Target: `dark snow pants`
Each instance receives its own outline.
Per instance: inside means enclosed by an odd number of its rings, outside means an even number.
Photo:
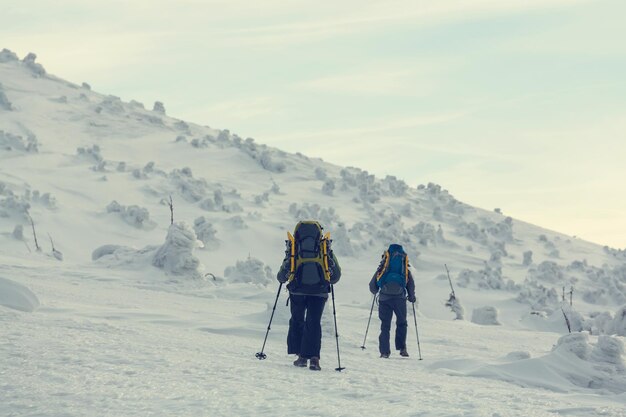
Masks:
[[[379,349],[381,354],[390,354],[390,333],[392,316],[395,312],[396,318],[395,349],[400,350],[406,348],[407,326],[407,321],[406,317],[407,313],[406,301],[404,297],[393,298],[379,301],[379,317],[381,321],[381,332],[379,338]]]
[[[290,295],[290,300],[291,318],[289,322],[289,330],[287,339],[288,351],[289,354],[298,354],[303,357],[309,359],[312,357],[320,357],[321,343],[321,318],[327,298],[318,296],[300,295]]]

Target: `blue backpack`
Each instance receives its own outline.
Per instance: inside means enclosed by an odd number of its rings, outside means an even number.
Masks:
[[[396,244],[392,244],[383,255],[383,263],[377,275],[377,284],[380,289],[381,294],[396,296],[404,296],[408,277],[408,258],[401,245]]]

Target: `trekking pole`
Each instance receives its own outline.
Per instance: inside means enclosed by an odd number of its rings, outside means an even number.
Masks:
[[[446,268],[447,275],[451,289],[451,293],[452,297],[456,298],[455,293],[452,282],[450,276],[448,268],[446,264],[444,264],[445,270]]]
[[[369,317],[367,326],[364,339],[363,344],[361,347],[362,350],[366,349],[365,344],[368,333],[369,328],[373,310],[377,295],[378,294],[375,294],[373,299]]]
[[[265,337],[261,351],[256,353],[254,356],[260,360],[262,360],[266,359],[266,355],[264,352],[265,345],[268,337],[269,332],[271,328],[271,324],[276,308],[280,293],[283,283],[281,282],[278,289],[275,301],[270,319]]]
[[[335,286],[331,285],[332,300],[333,306],[333,312],[334,320],[335,332],[337,348],[338,363],[338,367],[334,370],[341,372],[346,367],[341,367],[340,361],[339,344],[337,326],[336,313],[335,302],[334,291],[334,287]]]
[[[422,360],[421,349],[420,345],[419,336],[418,332],[416,315],[415,308],[415,303],[413,302],[412,304],[413,308],[413,312],[415,325],[417,341],[419,356],[419,360]]]

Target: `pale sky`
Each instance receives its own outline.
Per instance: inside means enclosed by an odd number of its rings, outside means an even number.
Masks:
[[[156,99],[164,102],[168,115],[230,131],[285,150],[320,157],[337,164],[357,166],[379,176],[396,175],[412,186],[436,181],[463,202],[486,209],[501,208],[505,214],[547,228],[618,248],[626,248],[626,195],[624,191],[626,141],[626,0],[529,0],[519,1],[465,0],[311,1],[175,0],[100,1],[80,0],[0,0],[0,45],[22,56],[33,51],[49,73],[77,83],[89,82],[95,91],[144,102],[149,108]]]

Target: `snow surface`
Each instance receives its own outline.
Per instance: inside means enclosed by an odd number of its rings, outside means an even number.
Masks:
[[[4,106],[0,115],[0,416],[146,416],[150,415],[221,416],[626,416],[626,377],[623,342],[626,329],[626,252],[583,241],[459,202],[441,186],[426,181],[415,188],[394,177],[377,178],[362,169],[337,166],[299,154],[289,154],[221,130],[179,120],[165,115],[166,102],[149,111],[140,103],[94,92],[87,83],[74,84],[47,74],[32,54],[22,61],[6,50],[0,53],[0,84]],[[262,362],[254,357],[262,345],[279,284],[273,279],[284,255],[286,234],[300,219],[318,219],[331,235],[344,275],[334,289],[342,372],[333,370],[338,366],[332,304],[329,300],[323,318],[322,373],[293,367],[285,345],[289,316],[285,293],[281,291]],[[384,249],[392,242],[401,243],[409,253],[418,299],[415,321],[409,304],[408,358],[379,359],[377,348],[378,319],[374,312],[365,349],[361,350],[372,300],[367,286]],[[497,312],[498,327],[452,319],[456,316],[445,304],[451,290],[443,264],[449,267],[456,294],[468,312],[488,306]],[[36,248],[29,218],[33,218],[40,252]],[[169,196],[173,200],[174,224],[170,224]],[[423,361],[418,360],[416,322]],[[573,333],[569,335],[564,317],[568,317]]]

